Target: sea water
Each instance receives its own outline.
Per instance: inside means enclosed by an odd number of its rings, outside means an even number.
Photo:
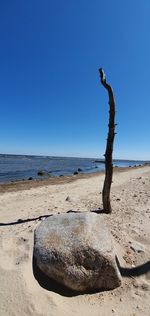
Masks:
[[[37,179],[38,178],[46,178],[49,176],[72,175],[80,169],[80,173],[91,173],[101,171],[103,171],[105,167],[105,164],[96,162],[97,159],[93,158],[77,158],[63,157],[41,156],[19,155],[14,155],[0,154],[0,182],[7,182],[26,179],[30,177]],[[123,167],[127,167],[137,165],[141,165],[145,163],[145,161],[121,160],[114,160],[114,166]],[[38,176],[38,171],[43,171],[45,172],[44,176]]]

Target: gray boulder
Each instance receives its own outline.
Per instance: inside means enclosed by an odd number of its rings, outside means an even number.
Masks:
[[[103,290],[117,288],[121,283],[121,277],[115,259],[115,254],[110,234],[101,215],[86,212],[82,213],[74,213],[55,215],[48,218],[41,223],[35,230],[34,251],[34,258],[38,267],[49,277],[73,290],[80,291],[85,291],[103,289]]]

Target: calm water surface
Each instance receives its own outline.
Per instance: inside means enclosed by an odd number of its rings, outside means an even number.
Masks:
[[[17,155],[6,155],[0,154],[0,182],[6,182],[27,179],[30,177],[35,178],[41,178],[50,176],[71,175],[75,172],[80,168],[82,173],[91,173],[100,171],[104,170],[104,164],[95,162],[96,159],[88,158],[75,158],[61,157],[39,156]],[[114,166],[124,167],[137,165],[146,163],[144,161],[114,160]],[[40,171],[45,171],[45,175],[41,177],[36,174]]]

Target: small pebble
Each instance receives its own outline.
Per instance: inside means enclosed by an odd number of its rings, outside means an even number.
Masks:
[[[68,195],[65,200],[69,202],[70,202],[70,197]]]

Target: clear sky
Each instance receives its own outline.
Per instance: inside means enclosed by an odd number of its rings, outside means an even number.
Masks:
[[[105,151],[105,144],[107,135],[108,113],[108,100],[106,90],[100,85],[98,68],[103,67],[107,77],[107,81],[112,85],[115,95],[117,109],[116,122],[118,123],[114,149],[114,158],[139,159],[150,159],[150,0],[132,0],[42,0],[6,0],[0,2],[0,97],[1,111],[0,115],[1,153],[32,154],[90,157],[102,157]]]

